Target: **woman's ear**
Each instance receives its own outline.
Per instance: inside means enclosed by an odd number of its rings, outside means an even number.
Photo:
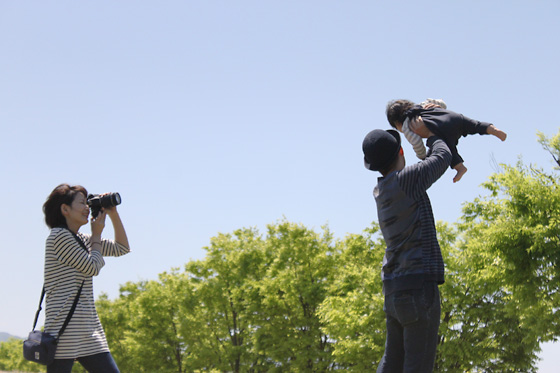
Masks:
[[[402,156],[404,156],[404,151],[402,147],[401,147],[399,151],[399,154]]]
[[[68,205],[64,204],[62,204],[60,208],[61,208],[61,212],[63,216],[67,216],[70,208]]]

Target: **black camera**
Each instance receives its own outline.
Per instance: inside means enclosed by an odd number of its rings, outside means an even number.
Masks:
[[[93,218],[96,218],[102,208],[114,207],[121,203],[121,198],[119,193],[109,193],[104,195],[93,194],[89,194],[87,198],[87,203],[90,208]]]

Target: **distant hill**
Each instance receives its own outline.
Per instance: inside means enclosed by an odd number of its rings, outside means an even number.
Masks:
[[[24,339],[19,337],[8,334],[10,333],[0,332],[0,342],[2,342],[6,341],[11,338]]]

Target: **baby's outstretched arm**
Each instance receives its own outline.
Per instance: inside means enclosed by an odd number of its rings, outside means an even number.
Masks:
[[[487,133],[491,135],[493,135],[499,138],[500,140],[505,141],[507,137],[507,134],[503,131],[497,128],[493,125],[490,125],[487,130]]]

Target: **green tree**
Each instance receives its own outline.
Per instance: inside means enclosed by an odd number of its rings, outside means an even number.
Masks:
[[[334,261],[331,244],[332,238],[327,230],[321,235],[300,225],[283,222],[268,227],[268,235],[264,238],[254,229],[240,229],[231,234],[221,234],[211,239],[205,259],[187,263],[184,272],[175,271],[162,275],[158,281],[136,284],[128,284],[122,288],[120,297],[113,302],[103,297],[96,303],[113,353],[122,370],[148,372],[157,366],[159,371],[197,371],[210,370],[236,372],[261,372],[287,369],[325,371],[333,361],[327,336],[322,332],[317,310],[327,294],[328,286],[334,277],[332,269]]]
[[[122,371],[149,372],[182,372],[191,371],[189,364],[189,357],[191,353],[188,344],[193,342],[188,332],[192,326],[190,322],[193,312],[193,306],[192,285],[184,273],[174,271],[160,274],[159,281],[141,282],[137,284],[129,283],[122,287],[120,298],[112,302],[103,297],[96,303],[114,357]]]
[[[441,287],[442,301],[442,322],[440,328],[440,341],[436,363],[436,372],[505,371],[526,371],[532,367],[538,342],[530,338],[531,328],[527,326],[521,326],[526,315],[519,311],[500,275],[501,269],[499,263],[487,250],[484,243],[475,244],[471,237],[471,232],[464,232],[470,239],[464,242],[456,239],[459,235],[456,227],[440,224],[438,229],[447,272],[445,284]]]
[[[22,348],[23,341],[15,338],[11,338],[7,341],[0,343],[0,370],[9,371],[32,372],[46,372],[46,368],[43,366],[36,363],[25,360],[23,356]]]
[[[255,327],[252,314],[249,310],[252,304],[257,301],[258,292],[254,285],[262,280],[264,255],[262,239],[256,229],[240,229],[231,234],[221,234],[211,239],[211,245],[205,248],[207,254],[205,259],[188,263],[185,268],[194,288],[194,292],[198,305],[193,316],[193,322],[198,322],[197,331],[197,343],[191,346],[193,355],[197,356],[196,368],[201,369],[214,369],[233,372],[250,371],[267,364],[255,353],[251,335]]]
[[[558,273],[560,228],[558,217],[560,212],[560,194],[557,175],[526,165],[519,161],[516,166],[501,165],[502,171],[491,176],[482,186],[489,192],[488,196],[476,198],[473,202],[465,204],[463,218],[457,226],[461,238],[448,248],[447,265],[452,275],[447,277],[447,283],[443,288],[445,296],[441,332],[443,342],[438,352],[438,366],[440,371],[534,371],[540,342],[555,340],[560,333],[558,312],[560,299],[558,290],[560,277]],[[551,154],[560,154],[559,134],[551,140],[541,137],[540,144],[547,145]]]
[[[131,329],[127,334],[128,348],[138,357],[136,361],[143,371],[148,372],[154,371],[163,372],[184,372],[185,366],[184,360],[187,354],[185,342],[180,330],[185,319],[185,300],[190,296],[189,281],[183,281],[180,275],[176,273],[164,273],[159,276],[159,281],[151,281],[146,283],[145,290],[136,298],[131,310],[134,317],[131,321]]]
[[[114,300],[109,300],[106,294],[101,294],[99,298],[96,302],[96,307],[108,341],[111,352],[121,371],[138,371],[136,356],[131,355],[127,336],[133,334],[133,329],[131,325],[131,320],[136,316],[132,314],[133,303],[138,296],[145,290],[146,284],[145,282],[134,283],[130,282],[120,287],[120,294],[118,298]]]
[[[560,132],[551,138],[545,137],[547,136],[543,133],[538,130],[537,135],[539,143],[543,146],[543,148],[549,152],[554,160],[558,166],[556,169],[560,169]]]
[[[322,322],[319,317],[318,310],[328,293],[328,288],[335,275],[332,237],[328,229],[324,227],[323,236],[301,225],[287,222],[282,222],[275,225],[269,225],[266,240],[266,272],[262,281],[254,284],[260,294],[252,308],[252,312],[255,316],[254,335],[255,345],[259,356],[265,356],[274,366],[268,371],[324,371],[332,366],[331,342],[326,334],[322,332]]]
[[[337,243],[337,250],[333,257],[335,264],[332,270],[336,275],[329,285],[328,295],[320,307],[319,314],[323,324],[323,329],[332,341],[333,355],[337,368],[356,372],[373,371],[383,354],[385,338],[385,315],[383,311],[383,302],[382,285],[380,271],[385,248],[384,242],[380,236],[378,224],[374,224],[371,228],[364,231],[362,235],[355,234],[349,235],[343,240]]]

